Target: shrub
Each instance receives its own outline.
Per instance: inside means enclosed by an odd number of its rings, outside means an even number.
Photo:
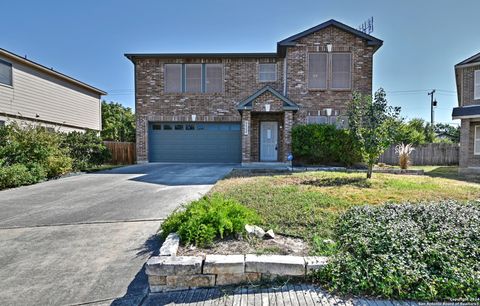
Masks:
[[[32,176],[43,180],[45,173],[49,177],[55,177],[70,170],[72,161],[68,156],[69,152],[67,148],[61,148],[63,138],[61,133],[47,131],[44,127],[26,124],[20,125],[12,121],[6,126],[0,128],[0,165],[4,167],[22,164],[29,171],[33,171]],[[24,181],[34,183],[30,178],[26,177]],[[16,168],[19,172],[17,173],[24,173]]]
[[[89,130],[84,133],[78,132],[72,132],[65,135],[64,144],[62,145],[68,149],[73,160],[73,168],[76,170],[84,170],[90,167],[104,164],[110,157],[110,153],[104,144],[100,136],[95,131]]]
[[[21,164],[15,164],[13,165],[0,167],[0,189],[11,188],[19,186],[26,185],[38,182],[41,178],[38,172],[34,173],[30,173],[29,169],[25,165]]]
[[[398,145],[395,148],[395,153],[399,155],[399,165],[401,169],[407,169],[411,163],[410,156],[414,149],[411,143],[406,145],[403,143]]]
[[[292,128],[292,149],[295,160],[311,164],[334,164],[351,165],[362,160],[360,152],[358,149],[358,144],[355,139],[348,130],[338,129],[333,125],[315,124],[310,124],[306,125],[297,125]]]
[[[474,300],[480,296],[480,221],[480,202],[462,204],[452,201],[446,201],[441,203],[374,206],[353,207],[342,216],[336,229],[339,250],[326,267],[318,272],[315,276],[318,280],[332,290],[355,295],[363,295],[382,296],[386,298],[428,300]]]
[[[204,197],[187,205],[185,211],[177,212],[169,216],[162,225],[162,233],[165,237],[172,232],[177,232],[185,245],[194,244],[198,246],[203,247],[210,245],[216,237],[222,238],[231,234],[240,233],[244,231],[245,224],[258,222],[259,219],[255,212],[233,200],[224,198],[217,194],[215,194],[210,197]]]

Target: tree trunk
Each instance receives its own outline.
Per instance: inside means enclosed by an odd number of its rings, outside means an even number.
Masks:
[[[370,164],[368,164],[367,175],[367,179],[371,179],[373,170],[373,164],[368,163]]]

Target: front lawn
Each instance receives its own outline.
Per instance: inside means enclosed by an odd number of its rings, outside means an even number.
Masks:
[[[449,199],[463,201],[480,199],[480,185],[456,179],[451,179],[432,175],[420,176],[395,175],[391,174],[374,174],[372,180],[365,180],[365,173],[317,172],[291,173],[276,175],[261,174],[257,175],[238,171],[217,183],[211,192],[223,194],[226,198],[232,198],[253,209],[262,217],[262,225],[266,228],[272,228],[276,232],[303,238],[311,244],[313,254],[332,254],[332,249],[323,240],[333,238],[333,228],[340,213],[353,206],[368,204],[379,204],[387,202],[412,202],[445,200]]]

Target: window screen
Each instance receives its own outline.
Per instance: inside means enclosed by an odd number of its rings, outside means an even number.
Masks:
[[[308,116],[306,117],[307,121],[307,124],[327,124],[328,122],[328,117],[326,116]]]
[[[185,78],[185,91],[191,93],[198,93],[202,92],[202,65],[200,64],[187,64],[185,70],[186,75]]]
[[[474,88],[474,98],[475,100],[480,99],[480,70],[476,70],[474,73],[474,83],[475,81]]]
[[[327,53],[310,53],[308,57],[308,87],[311,89],[327,89]]]
[[[182,65],[180,64],[166,64],[165,67],[165,92],[172,93],[178,93],[182,92]]]
[[[276,81],[277,73],[277,64],[267,63],[269,64],[259,64],[259,81],[262,82],[271,82]]]
[[[350,89],[351,85],[351,55],[348,53],[332,53],[332,83],[331,87],[334,89]]]
[[[2,60],[0,60],[0,83],[12,86],[12,65],[9,63]]]
[[[223,65],[221,64],[206,64],[205,67],[206,71],[205,73],[206,77],[205,86],[205,92],[210,93],[218,93],[223,91]]]

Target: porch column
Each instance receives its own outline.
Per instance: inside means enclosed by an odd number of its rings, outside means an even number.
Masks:
[[[470,127],[470,120],[468,119],[461,119],[461,123],[460,144],[459,165],[460,168],[467,168],[469,165],[468,160],[469,162],[470,146],[470,136],[471,138],[470,132],[471,134]]]
[[[284,113],[284,117],[283,138],[284,147],[283,152],[283,161],[286,162],[288,161],[287,156],[288,158],[288,154],[292,152],[292,137],[293,115],[293,111],[285,111]]]
[[[241,128],[242,138],[242,163],[246,162],[247,163],[251,161],[251,111],[249,110],[243,110],[242,115],[242,124]]]
[[[147,143],[148,135],[148,121],[146,116],[137,116],[136,127],[136,156],[137,160],[136,163],[140,164],[148,162],[148,141]]]

